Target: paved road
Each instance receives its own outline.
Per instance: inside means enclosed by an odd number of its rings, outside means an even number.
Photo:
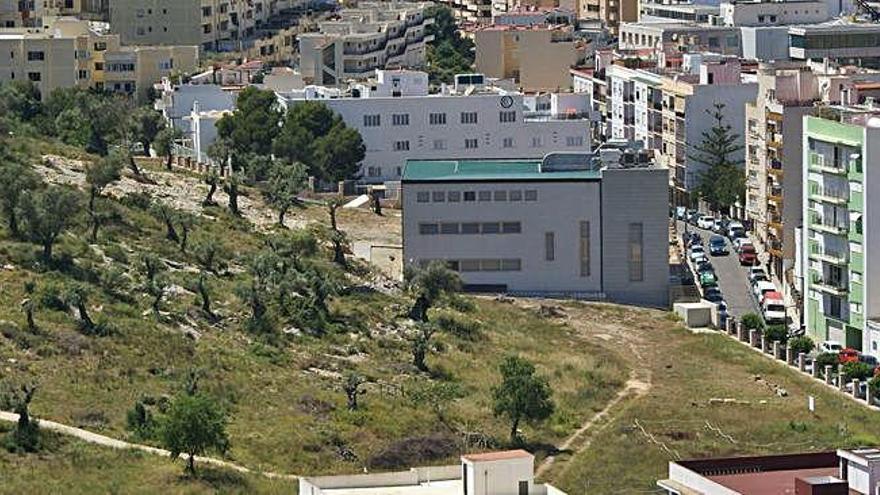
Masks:
[[[757,312],[757,306],[751,294],[751,290],[747,278],[746,267],[740,265],[736,255],[728,241],[729,254],[725,256],[710,256],[710,260],[718,277],[718,283],[728,307],[729,315],[739,318],[750,312]],[[708,240],[712,232],[688,225],[689,231],[698,231],[703,238],[704,245],[708,252]],[[684,231],[684,222],[677,222],[679,239]]]

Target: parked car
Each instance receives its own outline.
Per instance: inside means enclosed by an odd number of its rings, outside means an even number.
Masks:
[[[696,271],[698,274],[709,271],[714,273],[715,271],[714,267],[709,260],[705,260],[697,263],[696,266]]]
[[[819,353],[838,353],[843,350],[843,346],[839,342],[833,341],[823,341],[818,347]]]
[[[710,255],[715,256],[721,256],[729,254],[727,247],[727,243],[724,237],[716,234],[711,236],[709,240],[709,249]]]
[[[716,286],[705,288],[703,295],[703,299],[715,303],[723,302],[723,296],[721,290]],[[726,310],[726,303],[725,308]]]
[[[841,364],[853,362],[858,362],[860,353],[858,350],[851,348],[844,348],[838,353],[839,363]]]
[[[746,237],[741,237],[733,240],[731,243],[735,252],[739,253],[742,247],[746,245],[753,246],[751,240]]]
[[[764,271],[763,267],[757,266],[753,266],[748,268],[748,277],[750,282],[753,283],[757,280],[767,280],[767,276],[765,271]]]
[[[744,245],[740,250],[738,256],[739,261],[741,265],[751,266],[755,265],[758,261],[757,252],[753,246],[749,245]]]
[[[728,227],[730,223],[730,219],[716,219],[715,225],[713,227],[713,232],[723,235],[728,231]]]
[[[709,287],[717,287],[718,283],[717,277],[713,271],[707,271],[699,274],[699,280],[700,286],[704,288]]]
[[[699,233],[691,232],[685,238],[685,245],[688,247],[698,244],[702,244],[702,238]]]
[[[674,213],[675,211],[675,218],[678,220],[685,220],[687,215],[687,210],[684,206],[680,206],[675,208]]]
[[[753,294],[755,298],[759,304],[763,304],[764,295],[769,292],[778,292],[774,284],[770,282],[765,281],[761,281],[756,283],[753,289]]]
[[[861,381],[859,384],[859,389],[857,394],[858,398],[865,398],[868,390],[868,385],[866,381]],[[853,394],[853,382],[849,381],[851,382],[845,384],[845,388],[848,394]]]
[[[703,229],[710,230],[713,226],[716,219],[712,216],[705,215],[700,217],[697,223],[698,227]]]
[[[786,322],[787,316],[783,296],[781,293],[775,291],[765,292],[761,306],[761,311],[766,324],[782,324]]]
[[[728,226],[727,234],[729,239],[733,240],[737,238],[744,237],[746,236],[745,232],[745,228],[741,222],[731,221]]]
[[[695,210],[691,210],[688,216],[687,224],[688,223],[695,226],[696,226],[700,217],[702,216],[699,212]]]
[[[692,262],[696,263],[698,258],[705,258],[705,248],[701,245],[694,245],[689,248],[689,258]]]

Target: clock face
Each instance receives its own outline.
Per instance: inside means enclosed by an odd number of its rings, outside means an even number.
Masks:
[[[513,98],[510,96],[505,95],[501,97],[500,103],[503,108],[510,108],[513,104]]]

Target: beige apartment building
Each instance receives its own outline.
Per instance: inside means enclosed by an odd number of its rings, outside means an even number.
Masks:
[[[535,26],[529,27],[492,25],[477,29],[474,33],[476,49],[475,63],[477,72],[492,78],[513,79],[524,92],[553,91],[571,88],[570,68],[576,65],[582,56],[582,50],[574,39],[571,26]]]
[[[639,0],[575,0],[576,4],[576,11],[578,19],[587,20],[601,20],[611,33],[616,36],[619,32],[620,24],[624,22],[638,22],[639,18]]]
[[[0,29],[0,81],[27,79],[33,82],[45,97],[57,88],[76,87],[102,89],[136,96],[141,101],[145,100],[152,84],[176,72],[194,72],[198,66],[198,46],[152,46],[130,47],[122,46],[118,35],[110,34],[93,29],[88,22],[70,18],[56,19],[47,29]]]
[[[109,0],[0,0],[0,28],[33,27],[39,27],[44,18],[56,16],[76,16],[84,19],[100,21],[106,19],[109,12]]]
[[[228,51],[246,49],[244,41],[254,37],[259,26],[281,10],[299,4],[299,0],[113,0],[110,6],[110,20],[112,28],[124,45],[196,45],[207,51]]]
[[[318,32],[300,34],[298,38],[299,44],[300,70],[305,81],[321,85],[339,85],[350,79],[363,79],[373,76],[377,69],[396,68],[419,68],[425,65],[427,45],[434,37],[427,34],[427,26],[433,23],[433,19],[424,15],[431,3],[390,2],[361,2],[357,8],[345,9],[337,14],[338,20],[319,23]]]

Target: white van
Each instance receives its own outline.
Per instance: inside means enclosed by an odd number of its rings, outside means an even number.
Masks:
[[[786,321],[786,310],[782,294],[775,291],[771,291],[764,294],[763,300],[761,304],[761,308],[765,323],[769,325],[778,324],[784,324]]]

